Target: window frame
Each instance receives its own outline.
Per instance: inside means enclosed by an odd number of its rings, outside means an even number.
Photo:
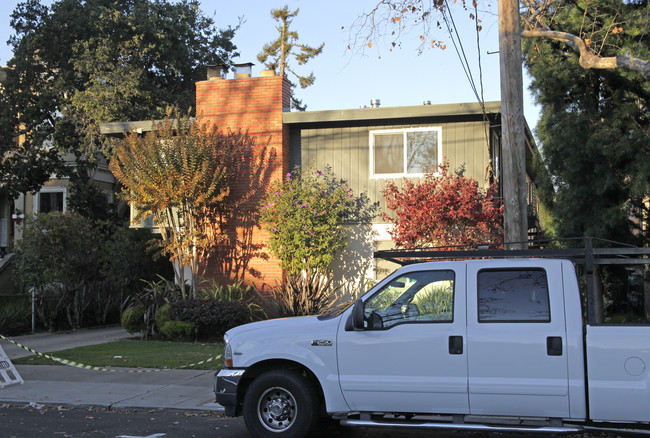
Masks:
[[[62,193],[62,208],[61,213],[67,213],[67,188],[63,186],[53,186],[51,187],[42,187],[33,197],[33,210],[34,214],[42,213],[40,210],[41,207],[40,202],[40,194]],[[54,209],[50,211],[55,211]]]
[[[370,179],[377,179],[400,178],[404,177],[415,178],[424,177],[425,173],[408,173],[407,170],[408,163],[407,156],[408,149],[407,138],[409,132],[420,132],[433,131],[437,132],[437,155],[438,161],[434,166],[438,167],[442,158],[442,126],[430,126],[428,127],[400,128],[391,129],[369,130],[369,140],[370,158],[369,162],[370,170]],[[401,173],[375,173],[375,166],[374,159],[375,155],[374,144],[376,134],[395,134],[402,133],[403,137],[403,168]],[[439,174],[438,169],[434,172],[435,176]]]
[[[446,280],[452,282],[451,301],[451,318],[444,320],[425,319],[415,320],[401,320],[389,326],[378,328],[365,327],[364,330],[371,331],[382,331],[389,330],[395,327],[406,324],[453,324],[455,320],[456,298],[456,290],[457,284],[456,279],[457,275],[455,269],[426,269],[424,270],[420,270],[400,273],[400,274],[392,278],[382,286],[374,293],[370,297],[364,301],[364,318],[366,311],[366,305],[374,298],[381,293],[394,281],[402,277],[424,272],[442,272],[450,274],[450,279]],[[415,296],[419,291],[418,291],[413,295]]]
[[[506,324],[510,323],[521,324],[550,324],[552,321],[550,291],[550,285],[548,279],[548,272],[543,267],[524,267],[522,268],[487,268],[479,270],[476,275],[476,300],[477,322],[480,324]],[[495,319],[485,320],[481,318],[481,304],[479,276],[484,272],[512,272],[515,271],[542,271],[546,280],[546,300],[548,308],[548,318],[543,320],[517,319],[507,320],[509,319]]]

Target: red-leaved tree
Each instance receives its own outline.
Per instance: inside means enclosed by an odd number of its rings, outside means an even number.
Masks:
[[[394,217],[384,214],[384,219],[393,224],[390,233],[398,247],[409,249],[437,246],[465,245],[496,242],[503,242],[502,217],[502,205],[494,198],[498,192],[495,183],[482,190],[475,179],[463,176],[463,172],[449,174],[449,162],[438,166],[437,172],[428,171],[422,179],[415,182],[405,178],[401,189],[393,182],[389,182],[383,192],[387,207],[394,212]]]

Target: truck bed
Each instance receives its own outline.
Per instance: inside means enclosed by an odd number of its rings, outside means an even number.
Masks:
[[[650,361],[650,326],[596,325],[586,325],[586,346],[588,385],[589,416],[593,421],[646,422],[650,421],[650,376],[648,368]]]

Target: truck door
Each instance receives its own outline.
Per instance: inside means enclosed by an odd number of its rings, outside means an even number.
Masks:
[[[569,402],[564,303],[560,261],[554,276],[533,262],[529,265],[519,260],[515,268],[506,261],[489,260],[490,263],[468,263],[467,277],[468,295],[468,347],[470,412],[474,415],[495,415],[549,417],[569,417]],[[557,262],[546,261],[544,266],[552,265]]]
[[[367,325],[363,331],[344,330],[343,324],[339,330],[337,348],[339,365],[340,385],[345,399],[352,410],[392,412],[469,413],[467,377],[465,299],[465,265],[456,264],[460,269],[416,270],[393,275],[380,284],[375,293],[365,301],[364,317]]]

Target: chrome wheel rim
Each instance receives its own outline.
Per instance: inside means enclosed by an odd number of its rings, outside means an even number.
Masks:
[[[258,418],[261,424],[268,430],[272,432],[282,432],[288,429],[294,424],[297,413],[297,404],[293,395],[285,389],[280,387],[273,387],[265,391],[258,400]]]

